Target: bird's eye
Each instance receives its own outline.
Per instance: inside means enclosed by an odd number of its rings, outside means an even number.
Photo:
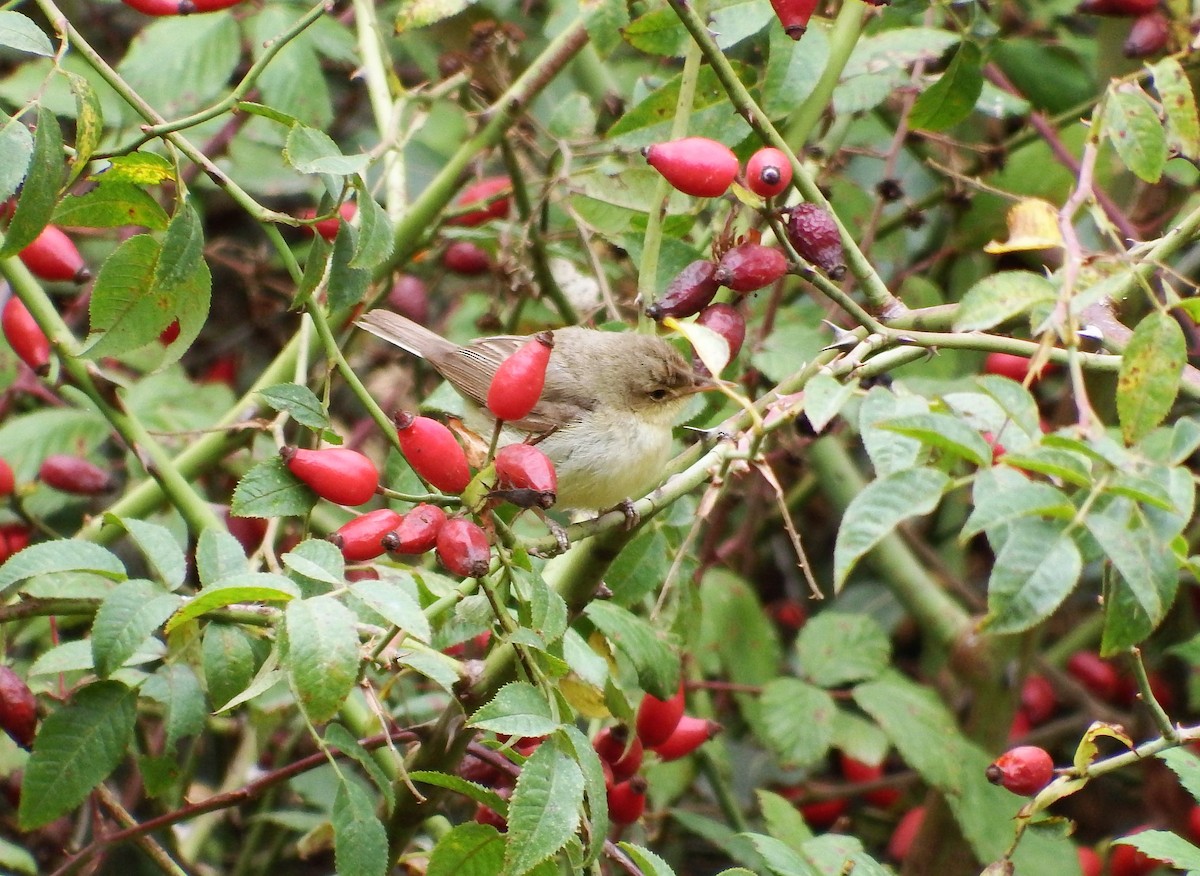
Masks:
[[[669,393],[665,388],[658,388],[649,392],[649,396],[652,400],[661,401],[667,398]]]

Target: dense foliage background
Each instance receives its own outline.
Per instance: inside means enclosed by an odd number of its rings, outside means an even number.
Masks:
[[[16,474],[0,518],[0,619],[7,665],[0,682],[1,867],[16,873],[459,873],[828,874],[1095,873],[1093,849],[1113,876],[1169,866],[1200,872],[1200,762],[1185,744],[1199,738],[1194,457],[1200,442],[1197,301],[1200,129],[1193,92],[1192,5],[1187,0],[951,2],[822,2],[799,41],[788,38],[767,0],[329,3],[247,2],[214,11],[156,17],[116,3],[30,0],[0,10],[0,199],[7,199],[0,271],[33,322],[6,315],[0,359],[0,456]],[[618,511],[566,524],[567,553],[535,513],[432,494],[400,455],[389,416],[400,408],[459,412],[461,404],[428,368],[352,327],[366,307],[392,307],[454,339],[583,323],[654,332],[642,312],[687,265],[749,240],[783,249],[790,272],[755,294],[722,293],[748,324],[745,346],[723,369],[728,392],[694,400],[659,489],[636,502],[637,527]],[[325,536],[372,507],[407,512],[423,498],[482,521],[493,537],[489,575],[461,579],[428,555],[349,561]],[[648,790],[643,816],[616,799],[591,742],[603,731],[631,725],[645,694],[668,699],[683,682],[688,715],[721,723],[718,735],[678,760],[647,752],[633,791]],[[768,202],[738,183],[717,199],[674,192],[639,150],[690,135],[722,142],[744,162],[765,144],[787,153],[793,186]],[[377,462],[386,490],[354,511],[320,499],[278,457],[283,444],[357,448]],[[811,266],[782,233],[789,207],[804,201],[831,211],[844,245],[845,279]],[[986,766],[1015,743],[1044,746],[1061,769],[1032,799],[987,783]],[[685,319],[669,335],[720,369],[729,348]],[[498,176],[504,205],[464,220],[462,189]],[[49,269],[29,254],[48,226],[65,229]],[[44,462],[74,456],[58,478]]]

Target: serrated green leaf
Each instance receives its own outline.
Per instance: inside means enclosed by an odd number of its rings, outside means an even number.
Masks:
[[[216,609],[243,602],[288,602],[299,597],[301,592],[289,578],[271,573],[259,573],[247,572],[234,575],[217,581],[205,587],[174,614],[163,629],[168,634],[182,624]]]
[[[654,853],[638,845],[628,842],[622,842],[618,844],[634,862],[645,876],[675,876],[673,869],[660,857]]]
[[[172,614],[182,601],[180,597],[164,590],[154,582],[142,579],[132,579],[117,586],[101,603],[94,620],[91,637],[94,664],[98,675],[105,678],[121,666]]]
[[[258,392],[268,406],[277,411],[286,412],[299,424],[313,430],[322,430],[330,428],[331,424],[323,404],[308,387],[292,383],[284,383],[265,388]]]
[[[203,530],[197,542],[196,555],[197,574],[202,585],[207,586],[221,579],[249,571],[245,552],[240,543],[231,534],[210,528]]]
[[[913,517],[930,513],[936,508],[950,480],[943,472],[927,468],[919,468],[900,471],[870,483],[853,499],[847,508],[838,531],[834,555],[834,587],[839,590],[859,560],[902,522]]]
[[[468,7],[470,0],[413,0],[401,7],[396,19],[395,28],[397,33],[428,26],[456,15]]]
[[[503,869],[505,838],[493,826],[474,823],[465,823],[456,826],[440,839],[430,855],[425,876],[494,876]]]
[[[16,193],[27,172],[33,152],[33,136],[27,127],[17,119],[0,112],[0,199],[6,200]]]
[[[1160,752],[1157,756],[1175,773],[1184,789],[1196,800],[1200,803],[1200,757],[1187,748],[1173,748]]]
[[[779,758],[785,767],[802,767],[814,764],[826,757],[832,739],[833,721],[837,706],[826,691],[793,678],[779,678],[765,685],[760,696],[755,722],[756,733]]]
[[[316,503],[317,497],[310,489],[293,476],[279,457],[273,457],[251,468],[238,483],[232,498],[231,512],[234,516],[251,517],[301,516],[307,514]]]
[[[247,689],[257,670],[258,661],[255,649],[248,635],[240,628],[231,624],[209,623],[204,628],[201,653],[204,676],[212,706],[222,706]]]
[[[160,205],[144,189],[129,183],[116,182],[96,187],[82,194],[65,197],[58,205],[53,218],[55,223],[66,226],[108,228],[130,226],[139,226],[158,231],[167,228],[169,218]]]
[[[1104,130],[1125,166],[1141,179],[1149,183],[1157,183],[1167,160],[1166,136],[1157,112],[1147,95],[1134,85],[1110,91],[1105,100]]]
[[[608,140],[623,147],[640,147],[670,139],[672,122],[682,83],[681,76],[676,76],[653,91],[643,100],[629,109],[608,131]],[[712,68],[706,65],[701,68],[695,90],[695,99],[689,115],[689,123],[692,130],[701,131],[710,139],[729,144],[741,142],[750,132],[745,120],[730,110],[730,104]],[[733,70],[739,79],[749,85],[755,78],[748,66],[732,60]]]
[[[1200,871],[1200,849],[1176,834],[1166,830],[1146,830],[1115,840],[1116,844],[1131,845],[1153,860],[1164,863],[1178,870],[1185,870],[1191,872]]]
[[[868,615],[827,610],[811,618],[800,631],[795,647],[800,669],[804,677],[820,687],[830,688],[876,677],[887,668],[892,653],[887,635],[875,620]]]
[[[83,540],[68,539],[43,542],[29,546],[11,557],[0,567],[0,596],[7,596],[14,586],[20,582],[36,576],[58,573],[79,571],[92,573],[114,580],[123,580],[126,576],[124,566],[116,556],[103,547]]]
[[[242,58],[243,45],[238,23],[232,15],[165,16],[141,27],[132,41],[128,51],[118,66],[118,71],[132,89],[167,118],[178,118],[205,107],[222,95]],[[130,108],[126,110],[126,124],[143,120]]]
[[[749,840],[756,852],[761,856],[766,867],[775,876],[823,876],[797,852],[781,840],[758,833],[746,832],[737,836]]]
[[[842,382],[828,374],[821,372],[812,377],[804,387],[804,413],[815,433],[821,433],[849,400],[853,398],[858,387],[857,381]]]
[[[168,751],[175,752],[181,739],[198,735],[203,731],[208,714],[204,693],[199,680],[190,666],[182,663],[168,663],[163,666],[141,686],[140,691],[143,696],[161,703],[165,708],[164,727],[166,731],[165,745]]]
[[[60,188],[65,178],[62,133],[55,114],[39,104],[36,126],[33,136],[33,148],[12,218],[5,230],[4,240],[0,246],[0,258],[14,256],[35,240],[50,221]]]
[[[295,124],[289,132],[284,152],[285,159],[298,171],[305,174],[329,174],[337,176],[348,176],[365,172],[370,160],[368,155],[351,156],[342,154],[336,143],[326,133],[302,124]]]
[[[263,102],[270,105],[278,114],[288,116],[288,126],[298,121],[318,129],[328,129],[333,121],[333,110],[329,84],[319,52],[319,40],[313,27],[292,37],[262,71],[256,83]],[[265,6],[251,20],[251,42],[256,60],[296,22],[302,13],[297,7]]]
[[[494,789],[468,781],[457,775],[431,771],[420,770],[409,773],[409,777],[415,784],[425,784],[446,789],[490,808],[502,815],[506,815],[508,806],[507,799],[499,795]]]
[[[1041,305],[1054,302],[1057,296],[1056,286],[1046,277],[1027,271],[1003,271],[985,277],[970,288],[963,296],[955,316],[954,329],[958,331],[975,331],[989,329],[1013,319]]]
[[[870,389],[859,407],[858,428],[865,448],[877,475],[881,477],[913,467],[922,451],[921,442],[877,427],[878,424],[898,417],[928,412],[928,401],[921,396],[897,396],[890,390],[881,386],[875,386]]]
[[[1041,435],[1040,414],[1036,400],[1031,392],[1019,382],[996,375],[981,375],[974,380],[984,392],[993,399],[1015,425],[1028,435]]]
[[[357,199],[359,222],[359,231],[355,252],[349,263],[350,268],[373,269],[391,255],[394,247],[394,237],[391,222],[386,212],[371,196],[365,184],[357,180],[358,195]]]
[[[287,638],[286,669],[306,714],[313,723],[324,723],[334,716],[357,682],[360,658],[355,616],[336,598],[323,595],[289,602],[285,611]]]
[[[355,783],[343,782],[338,785],[333,805],[332,818],[336,871],[341,876],[385,876],[389,869],[388,844],[386,832],[375,811],[375,804],[365,789]]]
[[[284,566],[298,575],[312,580],[337,587],[342,586],[345,582],[345,561],[340,551],[331,543],[322,539],[307,539],[281,557]]]
[[[770,118],[775,119],[787,116],[810,95],[827,63],[829,55],[829,40],[825,29],[812,22],[801,41],[793,41],[781,28],[771,27],[768,38],[769,52],[763,84],[761,105]]]
[[[566,723],[559,731],[564,751],[577,762],[584,778],[584,797],[589,819],[587,834],[589,838],[586,857],[581,867],[588,867],[601,856],[604,848],[604,839],[608,834],[610,822],[608,812],[605,772],[600,760],[588,738],[575,726]]]
[[[938,412],[911,415],[877,423],[877,427],[915,438],[925,444],[955,454],[978,466],[990,465],[993,454],[988,443],[979,432],[956,416]]]
[[[75,124],[75,153],[70,160],[70,169],[65,188],[69,188],[86,170],[93,154],[98,149],[103,136],[104,123],[102,106],[99,95],[87,77],[63,69],[68,80],[71,91],[75,98],[76,109]]]
[[[638,674],[639,683],[646,691],[662,698],[670,697],[677,690],[679,665],[678,657],[647,621],[618,606],[602,601],[591,601],[584,610],[584,614],[605,636],[611,644],[627,656]]]
[[[334,310],[351,307],[363,300],[371,280],[371,272],[365,269],[352,267],[351,263],[358,249],[359,230],[342,219],[339,223],[339,230],[333,242],[327,286],[327,294],[329,307]]]
[[[918,95],[911,112],[909,120],[911,127],[917,130],[942,131],[954,126],[965,119],[973,110],[983,88],[982,63],[982,54],[977,44],[965,40],[959,46],[947,69],[937,81]]]
[[[114,681],[101,681],[79,690],[70,704],[55,711],[43,721],[34,744],[33,753],[25,767],[19,811],[21,830],[34,830],[73,810],[119,765],[132,741],[136,714],[136,692]]]
[[[20,52],[52,58],[55,52],[51,41],[33,21],[21,13],[10,11],[0,12],[0,46],[5,46]]]
[[[1200,118],[1191,84],[1182,66],[1176,58],[1169,57],[1149,66],[1165,117],[1168,154],[1180,155],[1194,160],[1200,156]]]
[[[1187,345],[1181,328],[1173,318],[1159,310],[1152,310],[1136,327],[1123,354],[1117,385],[1117,411],[1126,444],[1134,444],[1154,429],[1166,418],[1178,394],[1182,372],[1187,360]]]
[[[982,623],[993,633],[1002,634],[1025,631],[1048,617],[1074,589],[1082,570],[1082,557],[1074,540],[1066,530],[1066,521],[1049,522],[1033,519],[1023,519],[1007,526],[1007,537],[998,550],[988,586],[988,614]]]
[[[1064,493],[1047,483],[1032,480],[1020,472],[1001,466],[982,471],[976,476],[973,492],[973,508],[959,535],[961,543],[984,531],[1024,518],[1047,516],[1068,519],[1074,515],[1076,509]]]
[[[695,654],[716,654],[722,664],[705,667],[710,670],[725,673],[732,682],[747,685],[762,685],[776,677],[783,656],[778,629],[770,620],[759,599],[754,585],[727,569],[715,565],[705,571],[700,583],[699,605],[703,606],[699,621],[699,630],[693,645]]]
[[[1118,571],[1152,627],[1159,623],[1173,600],[1178,574],[1177,563],[1169,545],[1163,544],[1133,503],[1127,499],[1117,498],[1103,507],[1093,508],[1084,519],[1085,526]]]
[[[103,172],[103,184],[108,185],[121,182],[153,187],[175,179],[175,166],[165,158],[150,152],[136,152],[128,155],[114,156],[110,161],[110,166]]]
[[[423,642],[429,642],[432,634],[428,619],[415,598],[394,582],[383,580],[363,580],[355,583],[353,589],[354,595],[390,623]]]
[[[796,805],[780,795],[768,790],[757,788],[755,794],[759,809],[767,826],[769,835],[787,844],[793,851],[801,852],[803,843],[813,838],[813,834]]]
[[[539,746],[524,764],[509,804],[508,819],[508,840],[506,844],[504,876],[521,876],[561,849],[572,839],[579,824],[584,787],[584,778],[577,763],[558,750],[554,744],[547,742]]]
[[[664,7],[649,11],[630,22],[622,31],[622,35],[627,42],[639,51],[649,54],[667,57],[682,57],[691,38],[677,16],[670,8]]]
[[[512,682],[500,688],[493,699],[478,709],[468,722],[469,726],[494,732],[523,737],[548,735],[557,729],[561,722],[555,719],[549,703],[537,687],[525,682]]]
[[[92,670],[94,665],[90,640],[79,640],[65,643],[43,652],[35,661],[29,670],[29,676],[53,675],[69,672],[83,672]],[[166,645],[158,639],[147,639],[142,645],[125,663],[125,667],[138,666],[162,660],[166,655]]]
[[[171,590],[177,589],[184,583],[187,570],[187,561],[182,549],[171,532],[164,527],[134,518],[109,515],[108,519],[117,522],[128,534],[154,570],[158,573],[161,580]]]
[[[1079,454],[1053,447],[1039,446],[1022,453],[1008,453],[1000,460],[1000,464],[1018,470],[1047,475],[1077,486],[1088,487],[1092,483],[1091,460]]]

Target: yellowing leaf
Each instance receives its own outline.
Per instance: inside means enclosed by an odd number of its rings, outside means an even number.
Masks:
[[[1040,198],[1026,198],[1018,202],[1007,214],[1008,237],[1006,241],[991,241],[983,247],[986,252],[996,254],[1061,247],[1063,242],[1058,224],[1058,210],[1050,203]]]

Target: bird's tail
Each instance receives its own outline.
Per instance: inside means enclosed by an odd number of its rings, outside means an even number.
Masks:
[[[434,332],[407,318],[393,312],[381,309],[376,309],[367,313],[355,322],[357,326],[413,354],[436,362],[455,350],[457,346]]]

